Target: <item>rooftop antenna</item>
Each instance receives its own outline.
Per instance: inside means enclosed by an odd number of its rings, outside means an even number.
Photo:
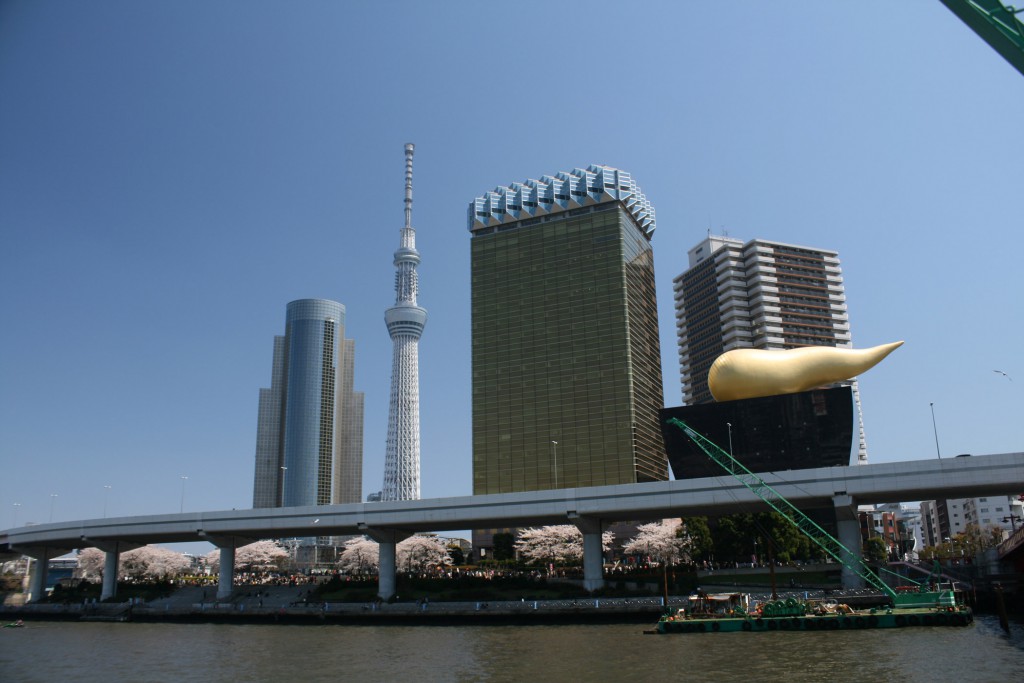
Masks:
[[[404,200],[405,222],[405,228],[409,230],[412,226],[411,223],[412,201],[412,175],[414,144],[409,143],[405,145],[405,196]]]

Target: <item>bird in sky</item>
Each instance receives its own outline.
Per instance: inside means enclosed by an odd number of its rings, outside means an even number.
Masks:
[[[1012,381],[1012,379],[1006,372],[999,370],[994,370],[992,371],[1002,375],[1011,381]]]

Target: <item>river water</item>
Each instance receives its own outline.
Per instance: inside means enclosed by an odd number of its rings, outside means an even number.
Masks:
[[[399,683],[430,681],[701,681],[786,682],[938,682],[1003,683],[1020,679],[1024,666],[1024,626],[1016,623],[1007,637],[994,617],[982,616],[971,627],[849,631],[697,634],[667,636],[645,635],[643,625],[478,626],[320,626],[31,622],[21,629],[0,629],[0,681],[6,683],[119,681],[165,683],[178,682],[389,681]]]

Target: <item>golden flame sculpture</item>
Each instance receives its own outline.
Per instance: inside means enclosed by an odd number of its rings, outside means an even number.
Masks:
[[[800,392],[854,377],[872,368],[905,342],[899,341],[862,350],[819,346],[803,347],[785,350],[735,349],[719,356],[711,366],[708,376],[709,389],[717,402]]]

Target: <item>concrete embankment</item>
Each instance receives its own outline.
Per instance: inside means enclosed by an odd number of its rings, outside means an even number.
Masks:
[[[0,621],[29,620],[176,622],[182,623],[389,624],[439,624],[622,623],[654,623],[664,610],[661,598],[585,598],[558,600],[520,600],[447,602],[428,600],[355,603],[317,601],[312,586],[245,586],[237,588],[228,600],[215,600],[216,587],[183,587],[166,597],[144,602],[136,601],[116,603],[7,605],[0,609]],[[670,598],[670,608],[682,606],[687,599],[683,596]]]
[[[188,606],[163,604],[29,605],[0,612],[0,620],[58,620],[211,623],[415,625],[578,623],[654,623],[663,611],[661,599],[595,599],[540,601],[464,602],[422,602],[382,604],[321,603],[313,604],[264,607],[233,603],[198,603]],[[670,602],[681,604],[682,598]]]

